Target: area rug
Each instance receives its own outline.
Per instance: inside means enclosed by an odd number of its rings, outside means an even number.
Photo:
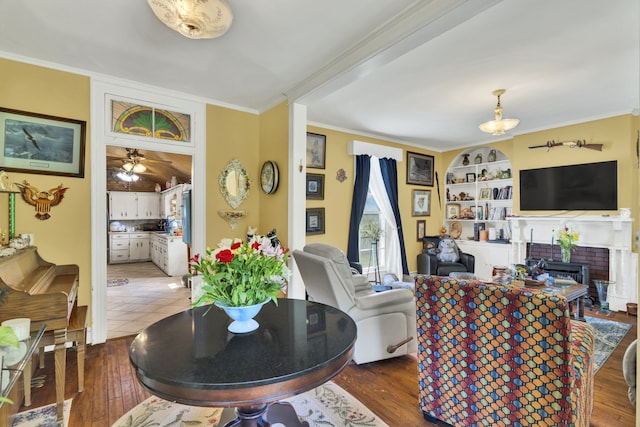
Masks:
[[[361,403],[339,386],[330,381],[315,389],[294,397],[284,400],[292,404],[300,420],[309,422],[310,427],[364,427],[389,427]],[[112,427],[134,427],[153,426],[164,427],[181,425],[198,426],[215,426],[219,425],[222,412],[222,408],[207,408],[182,405],[166,401],[156,397],[150,397],[121,417]]]
[[[57,416],[56,411],[56,403],[18,413],[14,419],[12,427],[53,427],[57,426],[56,420]],[[64,427],[68,427],[72,399],[68,399],[64,403],[63,411]]]
[[[129,283],[129,280],[126,278],[122,279],[113,279],[107,280],[107,287],[112,287],[125,285],[125,284]]]
[[[585,316],[585,320],[595,328],[595,340],[594,374],[600,369],[622,340],[626,334],[631,329],[631,325],[623,323],[589,316]]]

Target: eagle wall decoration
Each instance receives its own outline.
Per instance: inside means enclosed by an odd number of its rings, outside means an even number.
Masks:
[[[25,180],[22,184],[18,183],[14,184],[20,189],[23,200],[29,204],[35,206],[36,213],[35,217],[41,220],[46,220],[50,218],[51,207],[57,205],[62,201],[65,191],[69,188],[63,187],[62,184],[57,187],[53,188],[48,191],[41,191],[37,188],[31,185]]]

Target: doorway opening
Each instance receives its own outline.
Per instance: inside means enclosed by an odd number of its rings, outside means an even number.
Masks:
[[[106,235],[107,250],[107,298],[106,303],[107,339],[136,334],[158,320],[191,307],[191,293],[186,276],[188,265],[189,249],[180,236],[182,218],[177,211],[181,202],[177,195],[191,186],[192,156],[179,154],[111,146],[106,146],[106,189],[108,216]],[[169,242],[172,250],[167,250]]]

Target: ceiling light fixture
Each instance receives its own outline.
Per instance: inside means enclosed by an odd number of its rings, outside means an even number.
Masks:
[[[145,172],[147,168],[144,165],[137,161],[132,161],[134,162],[127,162],[123,163],[122,167],[126,172],[143,173]]]
[[[124,171],[119,171],[116,175],[116,177],[122,181],[129,182],[135,182],[139,180],[140,178],[138,175],[132,172]]]
[[[206,38],[215,38],[223,35],[231,26],[233,19],[233,13],[228,3],[224,0],[147,0],[150,7],[158,19],[170,28],[189,38],[195,39]]]
[[[483,132],[491,133],[493,135],[502,135],[506,132],[516,127],[519,123],[519,119],[502,119],[501,95],[505,93],[506,89],[497,89],[492,92],[493,96],[497,96],[498,101],[495,110],[495,120],[493,120],[480,124],[479,127]]]

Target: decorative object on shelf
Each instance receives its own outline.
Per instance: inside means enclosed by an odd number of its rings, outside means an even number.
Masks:
[[[448,203],[447,206],[447,219],[456,219],[460,217],[460,212],[461,208],[460,204],[454,203]]]
[[[566,146],[570,148],[585,148],[600,151],[602,151],[603,144],[591,144],[586,142],[586,140],[581,140],[560,142],[556,142],[553,140],[547,141],[547,143],[542,145],[530,146],[527,148],[532,149],[543,148],[547,148],[547,151],[554,147],[561,146]]]
[[[479,194],[479,200],[492,200],[493,193],[493,189],[491,188],[481,188]]]
[[[630,218],[631,214],[631,210],[628,208],[620,208],[620,217],[623,218]]]
[[[306,178],[306,200],[324,200],[324,174],[315,174],[307,173]]]
[[[46,220],[50,218],[51,207],[56,206],[61,202],[67,189],[62,184],[57,187],[53,188],[48,191],[41,191],[24,180],[22,184],[16,183],[21,192],[23,200],[27,203],[35,207],[36,213],[35,217],[41,220]]]
[[[233,13],[228,3],[224,0],[207,0],[193,1],[171,0],[147,0],[150,7],[158,19],[168,27],[184,36],[192,39],[215,38],[219,37],[226,33],[231,26],[233,21]]]
[[[460,223],[456,221],[455,221],[450,224],[449,233],[449,234],[452,238],[457,239],[459,238],[462,232],[462,227]]]
[[[475,173],[467,173],[466,176],[466,181],[470,183],[471,183],[475,182],[476,178],[476,177]]]
[[[475,162],[473,163],[478,164],[482,163],[483,159],[482,155],[483,154],[479,153],[475,156],[474,161]]]
[[[347,179],[346,172],[345,170],[341,168],[341,169],[338,170],[336,174],[336,179],[341,183],[345,181]]]
[[[306,165],[308,168],[325,169],[326,155],[326,136],[319,134],[307,132],[306,149]]]
[[[287,266],[288,249],[279,244],[274,246],[272,239],[266,236],[254,236],[253,240],[244,241],[237,239],[221,239],[216,249],[207,249],[204,256],[197,254],[190,259],[190,276],[201,276],[204,283],[196,293],[194,307],[205,305],[213,303],[222,308],[259,306],[252,309],[256,312],[251,316],[246,314],[242,318],[255,316],[264,303],[272,301],[277,305],[280,293],[285,291],[290,272]],[[227,328],[232,332],[239,332],[242,325],[236,324]],[[238,314],[233,312],[230,317]]]
[[[411,152],[407,152],[407,168],[406,183],[416,185],[433,186],[434,180],[434,156]]]
[[[235,229],[239,220],[247,215],[247,211],[218,211],[219,216],[224,219],[228,221],[232,230]]]
[[[607,298],[608,287],[616,283],[614,281],[604,280],[593,280],[596,287],[600,304],[600,308],[597,313],[604,314],[610,314],[611,312]]]
[[[469,165],[470,161],[469,160],[469,155],[471,154],[466,153],[461,156],[463,156],[462,165],[465,166]]]
[[[277,164],[273,161],[266,161],[262,166],[260,175],[261,179],[261,188],[265,194],[271,194],[275,193],[278,187],[279,181],[279,172]]]
[[[412,216],[430,216],[430,208],[431,190],[413,190],[413,205]]]
[[[495,109],[495,120],[488,121],[479,125],[480,130],[487,133],[491,133],[493,135],[502,135],[506,132],[516,127],[519,123],[519,119],[503,119],[502,117],[501,96],[505,93],[506,89],[497,89],[492,92],[493,96],[497,96],[497,105]]]
[[[325,234],[325,208],[306,208],[306,235],[321,234]]]
[[[250,187],[250,181],[245,169],[237,159],[232,159],[225,167],[222,171],[219,177],[219,187],[222,194],[226,201],[233,209],[237,209],[240,204],[245,200],[248,195]]]
[[[0,162],[5,170],[26,173],[53,175],[84,178],[84,168],[86,132],[86,122],[78,120],[4,108],[0,108],[0,122],[3,126],[4,147],[0,155]],[[50,158],[64,159],[69,161],[54,161]]]
[[[572,230],[568,225],[564,225],[558,232],[557,239],[559,244],[561,248],[561,252],[562,262],[566,263],[570,262],[571,251],[576,245],[576,243],[579,238],[579,233]]]
[[[489,153],[487,161],[490,162],[495,162],[497,157],[497,154],[495,149],[491,149]]]

